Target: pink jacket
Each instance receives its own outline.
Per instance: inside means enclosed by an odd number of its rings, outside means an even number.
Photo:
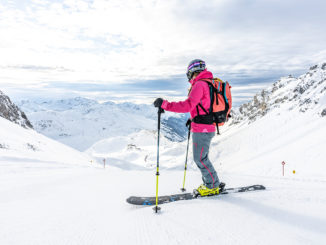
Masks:
[[[213,79],[213,74],[205,69],[205,70],[200,73],[196,78],[190,81],[192,88],[190,93],[188,97],[185,101],[175,102],[169,102],[166,100],[164,100],[161,107],[165,110],[180,113],[185,113],[190,112],[191,118],[197,117],[197,111],[196,107],[200,102],[208,112],[210,105],[210,97],[209,86],[205,81],[201,81],[201,79]],[[191,131],[193,132],[200,133],[215,132],[216,129],[214,124],[210,125],[204,124],[199,124],[192,122],[191,125]],[[199,106],[199,114],[201,115],[206,114]]]

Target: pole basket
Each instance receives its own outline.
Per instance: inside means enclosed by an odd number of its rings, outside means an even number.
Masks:
[[[153,206],[153,209],[155,213],[159,213],[161,209],[159,206],[155,206],[154,208]]]

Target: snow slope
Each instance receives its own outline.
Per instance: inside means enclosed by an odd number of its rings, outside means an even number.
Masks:
[[[326,118],[318,116],[314,112],[298,113],[295,111],[285,111],[280,114],[279,110],[275,110],[264,117],[249,125],[240,127],[234,127],[230,130],[223,133],[211,146],[218,150],[213,154],[213,158],[223,161],[222,165],[228,165],[224,168],[235,173],[243,173],[269,177],[281,176],[282,171],[281,164],[283,160],[285,163],[285,176],[293,178],[297,178],[326,180],[325,164],[326,154],[325,150],[326,142]],[[295,174],[292,173],[295,169]]]
[[[37,167],[41,167],[45,164],[51,166],[56,167],[63,164],[77,166],[85,166],[89,165],[92,158],[87,155],[42,135],[31,129],[26,129],[5,119],[0,116],[0,156],[1,166],[0,170],[3,174],[7,172],[7,168],[2,166],[7,166],[14,165],[9,168],[10,172],[17,162],[21,163],[16,167],[18,172],[22,164],[27,169]],[[21,170],[25,172],[25,169]]]
[[[221,196],[198,200],[180,202],[162,205],[162,212],[157,216],[150,207],[135,207],[126,203],[125,199],[130,195],[153,195],[155,191],[155,173],[148,171],[125,171],[109,167],[105,169],[87,168],[74,168],[48,169],[39,173],[36,169],[23,173],[12,173],[0,179],[1,188],[0,197],[0,243],[25,245],[46,244],[98,244],[255,244],[324,244],[326,236],[326,223],[325,206],[326,202],[325,181],[316,181],[294,180],[287,178],[266,178],[222,173],[223,180],[230,186],[236,186],[260,183],[268,187],[266,191]],[[162,171],[160,177],[160,194],[178,193],[183,175],[182,171]],[[200,181],[199,172],[189,171],[187,177],[187,188],[191,191]]]
[[[122,169],[152,169],[156,168],[157,136],[157,131],[151,130],[142,130],[126,136],[121,136],[108,138],[97,142],[85,152],[91,155],[91,156],[99,161],[106,159],[106,162],[113,164],[113,165]],[[172,142],[164,137],[164,133],[161,133],[160,144],[160,159],[164,164],[160,167],[163,169],[184,169],[184,164],[185,158],[186,142]],[[190,148],[189,159],[189,168],[195,169],[195,165],[192,161],[192,151]]]

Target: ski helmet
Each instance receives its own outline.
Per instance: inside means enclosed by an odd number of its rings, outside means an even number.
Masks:
[[[187,73],[186,73],[189,81],[192,77],[195,72],[199,72],[205,70],[206,68],[205,62],[203,60],[197,59],[192,60],[189,64],[187,69]]]

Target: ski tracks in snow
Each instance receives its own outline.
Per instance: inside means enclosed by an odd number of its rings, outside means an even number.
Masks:
[[[143,245],[156,244],[186,245],[199,244],[279,244],[323,244],[326,237],[326,216],[324,208],[326,204],[325,183],[282,179],[265,178],[258,176],[249,176],[221,173],[220,177],[226,182],[228,187],[235,187],[254,184],[264,184],[268,190],[234,194],[184,201],[161,205],[162,211],[156,215],[150,207],[135,207],[125,202],[126,198],[131,195],[155,195],[155,174],[148,171],[125,171],[114,169],[69,168],[55,170],[51,169],[40,172],[30,172],[26,175],[14,174],[6,174],[4,182],[9,181],[15,185],[2,186],[0,198],[0,244],[50,245],[127,244]],[[178,193],[177,185],[183,175],[183,171],[169,171],[161,175],[159,194]],[[186,189],[191,190],[200,179],[200,173],[189,171]]]

